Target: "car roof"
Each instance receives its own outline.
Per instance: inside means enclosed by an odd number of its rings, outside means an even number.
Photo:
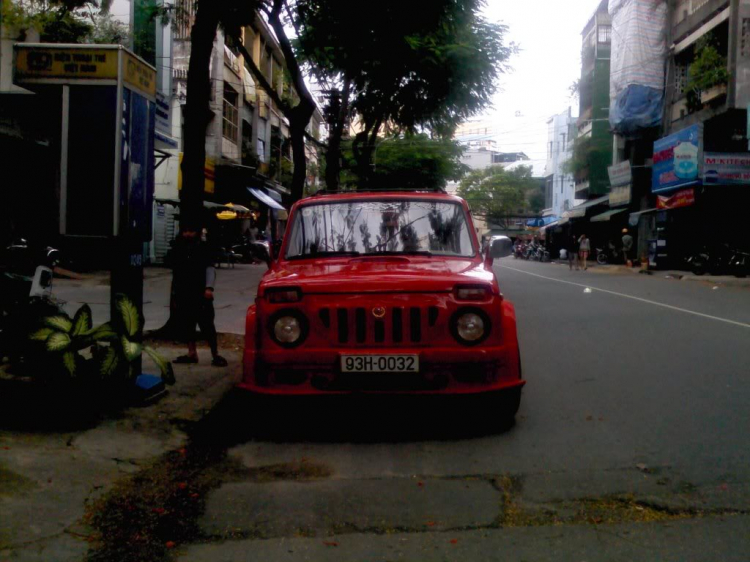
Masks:
[[[332,193],[330,192],[318,193],[299,201],[299,205],[330,203],[344,201],[353,201],[357,200],[364,201],[393,200],[425,200],[425,199],[455,203],[462,203],[465,201],[461,198],[441,191],[427,190],[423,191],[417,190],[385,190],[381,191],[368,191],[338,192]]]

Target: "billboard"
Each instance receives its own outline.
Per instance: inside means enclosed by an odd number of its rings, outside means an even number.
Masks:
[[[746,153],[705,153],[704,157],[703,178],[704,185],[746,185],[750,184],[750,154]]]
[[[697,124],[658,140],[654,144],[652,187],[652,193],[666,192],[701,183],[701,170],[703,163],[702,147],[703,143],[703,124]]]
[[[608,168],[611,190],[609,197],[609,203],[610,207],[628,205],[631,201],[632,171],[630,161],[626,160]]]

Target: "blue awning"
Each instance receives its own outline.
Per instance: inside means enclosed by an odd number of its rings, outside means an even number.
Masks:
[[[252,188],[248,187],[248,191],[257,199],[262,203],[273,209],[278,210],[286,210],[283,206],[272,198],[262,190],[256,188]]]

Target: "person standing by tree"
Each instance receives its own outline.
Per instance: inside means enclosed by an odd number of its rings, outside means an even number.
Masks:
[[[198,360],[196,344],[197,336],[195,330],[197,324],[200,328],[202,336],[208,341],[213,358],[212,366],[225,367],[228,363],[218,352],[217,334],[214,323],[215,313],[213,303],[216,274],[212,252],[207,243],[201,240],[198,230],[190,227],[184,227],[174,244],[173,288],[174,294],[174,312],[176,325],[188,347],[188,354],[177,358],[173,363],[180,364],[197,364]]]
[[[587,263],[588,257],[590,253],[591,248],[590,241],[587,237],[586,234],[582,234],[578,240],[579,250],[579,258],[584,271],[587,270]]]

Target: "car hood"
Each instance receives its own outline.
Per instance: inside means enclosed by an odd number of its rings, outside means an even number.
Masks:
[[[305,294],[323,293],[451,292],[456,284],[491,284],[497,292],[494,276],[479,259],[441,259],[417,257],[398,257],[394,258],[360,258],[341,260],[307,260],[299,262],[287,261],[277,264],[265,275],[260,288],[260,294],[270,288],[285,286],[300,287]]]

